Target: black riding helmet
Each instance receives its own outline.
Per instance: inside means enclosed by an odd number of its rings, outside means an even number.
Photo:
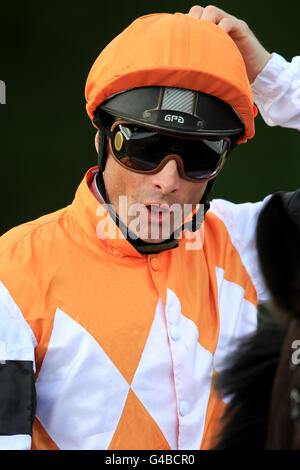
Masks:
[[[207,94],[190,90],[178,88],[162,87],[152,86],[154,87],[146,87],[136,88],[117,94],[104,102],[98,107],[98,111],[102,110],[113,116],[122,118],[136,124],[153,129],[184,135],[204,137],[215,136],[236,136],[242,134],[244,130],[244,126],[237,114],[232,107],[220,99]]]

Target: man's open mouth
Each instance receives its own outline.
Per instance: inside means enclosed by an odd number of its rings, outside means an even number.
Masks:
[[[152,203],[148,203],[144,204],[148,212],[148,219],[154,222],[162,222],[170,218],[171,212],[168,205],[167,204],[163,204],[151,202]]]

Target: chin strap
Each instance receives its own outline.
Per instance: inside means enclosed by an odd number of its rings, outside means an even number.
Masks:
[[[112,134],[109,129],[107,129],[103,126],[101,126],[101,131],[99,127],[98,134],[98,166],[100,171],[103,172],[105,167],[107,157],[106,150],[106,138],[111,138]],[[96,124],[100,127],[99,123]]]
[[[191,228],[190,232],[194,232],[198,230],[202,224],[205,216],[210,207],[210,201],[208,200],[208,196],[209,194],[212,190],[215,183],[215,179],[208,181],[208,183],[205,191],[200,202],[200,207],[197,212],[193,215]],[[203,213],[201,213],[202,209],[203,206]]]

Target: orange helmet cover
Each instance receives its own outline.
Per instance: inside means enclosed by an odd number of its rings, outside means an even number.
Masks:
[[[239,143],[245,142],[254,136],[254,118],[258,112],[253,102],[253,97],[242,55],[231,37],[215,24],[204,20],[198,20],[188,15],[180,13],[170,14],[161,13],[143,16],[137,19],[107,45],[93,64],[87,79],[85,91],[87,113],[93,121],[95,109],[107,99],[117,93],[133,88],[149,86],[162,86],[184,88],[206,93],[218,97],[233,107],[243,121],[245,128],[245,132]]]

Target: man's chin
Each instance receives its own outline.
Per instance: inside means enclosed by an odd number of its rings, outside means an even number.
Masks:
[[[144,228],[139,232],[135,232],[136,236],[141,240],[147,243],[155,245],[155,244],[159,244],[170,239],[175,230],[173,226],[170,227],[170,223],[168,226],[161,224],[145,224],[141,226]]]
[[[173,227],[170,231],[170,226],[169,228],[166,232],[166,230],[152,231],[144,231],[134,234],[141,240],[147,243],[155,245],[155,244],[159,244],[168,240],[173,236],[175,229]]]

